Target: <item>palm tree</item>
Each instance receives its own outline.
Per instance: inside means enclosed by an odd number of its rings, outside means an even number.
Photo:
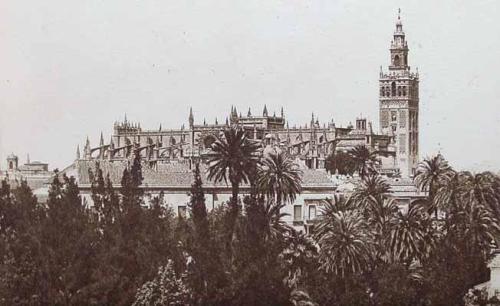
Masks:
[[[281,210],[286,204],[275,205],[272,201],[266,201],[264,205],[265,227],[265,236],[266,240],[274,239],[278,238],[282,240],[285,234],[293,229],[282,219],[289,214],[281,212]]]
[[[357,183],[352,196],[353,200],[359,203],[360,208],[365,208],[370,200],[371,196],[377,200],[381,199],[390,192],[390,185],[381,176],[376,173],[371,173],[363,178],[360,182]]]
[[[465,213],[467,220],[465,228],[464,237],[469,246],[470,251],[474,249],[479,250],[490,251],[490,246],[492,241],[497,241],[500,233],[500,226],[497,219],[494,216],[491,211],[482,205],[477,203],[472,205],[467,205],[465,209]]]
[[[358,145],[349,152],[353,159],[360,176],[363,178],[367,173],[375,170],[375,164],[378,162],[376,153],[369,150],[366,146],[362,145]]]
[[[474,174],[467,172],[459,172],[458,186],[455,190],[456,194],[452,195],[454,200],[449,209],[450,219],[447,225],[449,232],[460,235],[466,243],[465,249],[477,249],[485,251],[489,250],[489,245],[492,240],[497,241],[500,233],[500,226],[498,218],[499,209],[498,204],[498,178],[493,174],[489,172]]]
[[[370,228],[374,229],[375,236],[375,240],[377,247],[377,257],[385,261],[386,261],[391,257],[388,251],[390,248],[390,242],[388,238],[391,232],[397,223],[397,216],[399,209],[394,199],[384,198],[376,198],[372,196],[367,201],[368,204],[364,215]]]
[[[341,276],[364,271],[369,265],[372,253],[372,234],[367,225],[362,215],[356,210],[343,210],[339,211],[334,205],[327,204],[319,221],[314,236],[320,247],[319,257],[320,267],[327,272],[332,272]]]
[[[353,201],[352,197],[346,197],[340,194],[334,194],[332,198],[326,198],[323,202],[323,207],[321,213],[325,218],[329,218],[330,215],[334,213],[357,209],[358,207],[354,204],[358,204]]]
[[[318,250],[314,241],[310,236],[303,232],[291,229],[285,237],[284,235],[284,243],[285,247],[279,256],[283,261],[288,272],[286,279],[288,286],[292,288],[296,288],[301,285],[302,279],[307,275],[307,271],[310,271],[316,262]]]
[[[444,212],[446,217],[454,207],[456,207],[461,200],[461,194],[463,190],[463,174],[460,172],[454,172],[447,184],[440,186],[437,190],[433,200],[435,208]]]
[[[240,184],[249,182],[254,179],[255,169],[259,162],[258,149],[258,144],[248,139],[243,129],[235,128],[230,127],[224,130],[221,134],[216,136],[216,140],[212,143],[208,161],[208,179],[218,182],[222,181],[231,183],[232,193],[231,203],[233,212],[237,212],[238,208],[238,199]]]
[[[485,172],[474,174],[467,172],[462,172],[461,175],[463,179],[462,184],[463,184],[462,188],[463,196],[470,204],[474,203],[479,204],[491,209],[496,210],[498,209],[498,200],[497,196],[499,191],[498,189],[497,180],[498,178],[490,172]]]
[[[355,171],[356,166],[352,156],[348,153],[341,151],[336,151],[338,152],[333,151],[325,160],[325,168],[332,174],[337,173],[341,175],[352,175]]]
[[[263,158],[261,165],[258,170],[256,184],[257,190],[271,200],[274,200],[277,205],[288,202],[293,202],[298,194],[301,192],[301,185],[302,181],[301,176],[302,172],[298,167],[285,153],[280,151],[278,152],[274,151]]]
[[[430,248],[434,242],[432,238],[428,215],[425,210],[421,205],[410,204],[406,213],[400,210],[396,215],[395,223],[390,232],[389,239],[389,246],[394,257],[409,266],[414,259],[420,260],[425,258],[428,254]]]
[[[434,210],[437,217],[437,209],[434,200],[435,195],[438,189],[448,183],[453,176],[454,172],[447,162],[440,153],[431,158],[427,158],[418,165],[414,181],[418,188],[422,191],[427,191],[428,195],[429,207],[431,211]]]

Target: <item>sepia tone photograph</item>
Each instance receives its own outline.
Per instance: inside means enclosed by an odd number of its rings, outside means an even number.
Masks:
[[[0,305],[93,305],[446,306],[500,306],[500,123],[499,100],[500,1],[428,0],[264,0],[119,0],[0,0]]]

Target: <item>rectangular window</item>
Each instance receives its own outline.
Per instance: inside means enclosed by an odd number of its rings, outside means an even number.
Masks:
[[[381,124],[382,128],[387,128],[389,125],[389,112],[385,110],[382,110],[381,113]]]
[[[406,134],[400,134],[399,137],[399,149],[400,153],[405,153],[406,149]]]
[[[316,218],[316,206],[314,205],[310,205],[309,208],[309,219],[312,220]]]
[[[294,221],[302,221],[302,205],[294,205]]]
[[[178,207],[178,216],[184,218],[186,218],[186,207],[185,205],[181,205],[179,206]]]
[[[401,128],[405,128],[406,126],[407,114],[406,110],[400,110],[399,113],[399,118],[400,116],[399,121],[400,119],[399,123]]]

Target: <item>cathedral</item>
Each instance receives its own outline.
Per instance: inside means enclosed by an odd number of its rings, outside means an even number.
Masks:
[[[378,172],[390,176],[411,177],[414,173],[418,159],[418,103],[419,99],[418,74],[412,72],[408,63],[408,47],[399,14],[390,48],[390,62],[387,73],[381,69],[379,83],[380,88],[379,105],[380,120],[379,125],[380,131],[374,130],[372,123],[363,118],[357,118],[354,125],[350,124],[345,127],[338,126],[332,121],[321,123],[312,114],[310,122],[297,126],[290,126],[286,119],[283,109],[278,113],[270,113],[264,104],[263,111],[253,112],[250,108],[243,113],[232,107],[224,121],[207,123],[204,118],[202,123],[196,119],[190,108],[187,125],[183,125],[180,129],[164,129],[160,126],[157,130],[142,129],[140,124],[128,121],[126,117],[122,122],[115,122],[113,134],[106,143],[102,135],[98,146],[91,146],[88,138],[82,153],[77,148],[77,159],[118,161],[129,160],[134,151],[138,150],[146,162],[154,169],[169,163],[184,163],[191,166],[194,160],[201,159],[209,152],[210,146],[222,129],[236,127],[244,129],[249,138],[259,142],[263,148],[268,146],[277,147],[286,152],[305,168],[314,169],[321,169],[325,167],[325,159],[331,154],[337,151],[348,151],[356,146],[362,145],[377,153],[380,160]]]
[[[412,179],[418,160],[418,81],[418,73],[413,73],[408,63],[408,46],[399,15],[390,47],[390,63],[386,72],[381,69],[379,81],[379,131],[364,118],[356,118],[354,125],[340,126],[331,121],[321,123],[313,113],[309,122],[297,126],[288,124],[283,107],[278,113],[269,111],[266,105],[259,111],[249,109],[242,112],[233,106],[223,120],[211,122],[196,117],[190,108],[186,124],[177,129],[143,129],[139,123],[133,123],[126,118],[121,122],[115,122],[112,135],[106,141],[102,133],[98,145],[92,145],[88,139],[81,151],[78,146],[76,160],[60,173],[75,177],[82,196],[91,204],[91,174],[98,165],[105,175],[109,176],[114,186],[119,186],[123,170],[129,166],[135,152],[140,152],[143,163],[143,189],[151,196],[162,194],[164,203],[179,215],[186,215],[193,175],[193,164],[204,159],[210,152],[211,146],[222,130],[231,127],[243,129],[249,139],[258,143],[264,151],[275,148],[288,153],[302,169],[302,191],[292,203],[282,210],[288,216],[283,220],[299,229],[309,230],[314,225],[317,209],[322,206],[325,199],[336,193],[347,193],[353,190],[352,178],[329,174],[324,170],[326,158],[336,152],[347,152],[357,146],[365,146],[379,158],[378,172],[386,176],[391,187],[392,195],[402,207],[424,196],[413,184]],[[226,184],[209,180],[206,175],[208,165],[201,163],[202,179],[208,208],[212,209],[228,201],[231,195],[231,188]],[[243,184],[240,189],[242,194],[250,193],[250,186]]]

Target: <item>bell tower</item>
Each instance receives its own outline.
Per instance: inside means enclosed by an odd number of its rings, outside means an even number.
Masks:
[[[408,60],[408,56],[409,50],[402,24],[399,9],[396,27],[390,47],[390,64],[387,72],[383,71],[381,67],[379,82],[379,93],[380,128],[382,133],[392,136],[396,145],[396,162],[403,177],[408,177],[413,175],[418,162],[418,141],[419,137],[418,124],[419,102],[419,80],[418,71],[415,73],[411,71]]]

